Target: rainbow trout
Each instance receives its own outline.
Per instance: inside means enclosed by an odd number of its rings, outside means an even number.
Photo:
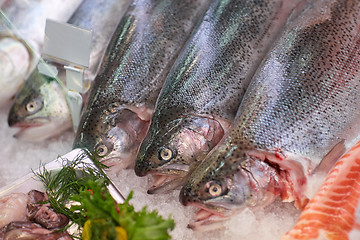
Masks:
[[[321,0],[307,3],[298,17],[290,20],[285,30],[254,75],[238,111],[234,126],[224,139],[191,174],[180,194],[182,204],[198,206],[215,215],[227,215],[234,211],[247,207],[262,206],[271,203],[278,195],[285,201],[295,201],[298,207],[303,207],[307,201],[305,194],[307,179],[321,163],[339,158],[343,152],[359,140],[360,126],[360,91],[358,63],[360,59],[360,2],[356,0]],[[202,220],[192,225],[194,227],[211,222],[211,218],[201,216]]]
[[[72,126],[71,113],[66,101],[66,95],[64,89],[56,79],[47,77],[35,70],[34,71],[20,90],[15,99],[8,115],[8,123],[10,127],[17,127],[21,130],[13,136],[23,140],[32,141],[41,141],[62,133]],[[92,31],[92,46],[90,54],[89,68],[85,70],[84,79],[91,82],[95,77],[110,39],[127,8],[130,2],[129,0],[84,0],[68,22],[68,23],[81,28],[87,29]],[[63,68],[61,74],[65,79]]]
[[[108,165],[116,164],[119,169],[134,164],[137,150],[146,133],[154,108],[157,97],[168,73],[177,56],[196,25],[203,15],[209,5],[209,1],[205,0],[172,1],[166,0],[159,1],[141,0],[132,3],[125,14],[115,32],[106,53],[101,70],[95,80],[92,88],[87,106],[81,120],[74,144],[74,148],[85,148],[96,153]]]
[[[193,36],[178,59],[167,79],[159,97],[149,130],[139,150],[135,168],[136,175],[143,176],[149,173],[158,176],[148,193],[154,193],[180,185],[183,178],[195,164],[201,160],[221,139],[231,126],[246,88],[258,65],[276,36],[285,24],[286,20],[297,1],[228,0],[226,1],[213,1]]]

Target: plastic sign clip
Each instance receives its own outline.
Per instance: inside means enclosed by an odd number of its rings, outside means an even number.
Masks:
[[[46,23],[43,56],[50,60],[64,65],[64,68],[66,72],[66,98],[72,117],[74,131],[76,131],[79,124],[81,111],[83,103],[83,100],[81,94],[87,91],[89,87],[87,82],[84,82],[84,69],[89,66],[89,61],[91,48],[92,32],[88,30],[82,29],[70,24],[62,23],[47,19]]]

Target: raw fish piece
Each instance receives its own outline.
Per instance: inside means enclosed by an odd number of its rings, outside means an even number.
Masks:
[[[348,151],[345,155],[341,157],[329,174],[317,193],[306,206],[293,229],[289,231],[286,235],[282,237],[282,240],[308,240],[313,239],[346,240],[350,239],[350,235],[351,231],[357,231],[357,237],[352,239],[359,239],[360,221],[360,162],[360,141],[355,146]]]
[[[27,205],[28,198],[26,194],[20,193],[13,193],[8,195],[1,198],[0,199],[0,229],[6,225],[13,221],[26,221]]]

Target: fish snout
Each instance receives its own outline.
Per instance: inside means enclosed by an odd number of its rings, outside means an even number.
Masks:
[[[179,199],[180,203],[184,206],[187,206],[190,201],[189,202],[190,198],[188,196],[181,194],[180,193]]]
[[[146,176],[149,172],[150,171],[151,163],[144,161],[136,161],[136,164],[134,169],[137,176],[142,177]]]
[[[79,141],[79,137],[76,137],[73,143],[73,144],[72,148],[74,149],[79,148],[88,149],[86,150],[91,151],[94,149],[90,149],[84,146],[83,142],[80,140]]]
[[[193,202],[194,202],[194,201],[189,188],[185,185],[181,190],[179,196],[179,200],[182,205],[186,206]]]
[[[8,115],[8,120],[7,118],[8,124],[8,126],[11,127],[15,126],[19,121],[19,119],[17,115],[12,111],[10,111]]]

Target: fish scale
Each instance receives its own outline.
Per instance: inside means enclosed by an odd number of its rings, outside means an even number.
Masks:
[[[234,120],[236,112],[251,78],[260,62],[286,21],[291,11],[299,1],[273,1],[255,0],[249,1],[233,0],[213,1],[204,17],[177,60],[166,81],[156,104],[156,109],[151,122],[148,133],[139,150],[135,171],[140,177],[149,174],[173,177],[178,181],[217,144]],[[169,182],[163,182],[161,186],[153,186],[159,192],[161,187],[169,188]],[[169,160],[162,159],[161,154],[166,152],[171,155]]]
[[[183,188],[180,197],[183,204],[191,204],[204,206],[215,212],[223,210],[238,209],[247,206],[267,204],[280,195],[287,201],[296,200],[296,204],[301,207],[307,202],[304,192],[306,188],[306,179],[331,151],[342,144],[345,150],[359,139],[360,127],[359,119],[360,113],[358,103],[360,99],[360,75],[358,69],[360,57],[359,36],[360,27],[358,20],[360,13],[360,2],[352,0],[334,0],[332,1],[308,1],[298,18],[293,17],[280,38],[257,71],[239,108],[233,128],[225,138],[194,171]],[[326,160],[335,160],[341,155],[337,154]],[[215,193],[210,189],[216,189]]]
[[[276,57],[277,52],[273,51],[268,59],[276,59],[272,61],[268,61],[252,85],[251,89],[238,112],[239,131],[241,131],[241,137],[233,136],[233,141],[239,141],[251,139],[260,148],[278,147],[284,150],[306,155],[318,164],[326,152],[345,136],[342,132],[349,127],[349,120],[343,121],[342,116],[348,116],[350,111],[355,109],[359,98],[358,82],[353,79],[359,79],[357,75],[348,76],[355,64],[347,64],[348,59],[341,60],[350,53],[345,52],[333,55],[335,49],[340,47],[336,42],[326,44],[331,32],[340,32],[341,25],[324,23],[309,29],[309,34],[305,33],[299,35],[294,42],[290,37],[286,39],[291,46],[289,51],[285,51]],[[317,76],[319,69],[315,60],[324,55],[329,59],[330,64],[320,70],[327,73],[321,80]],[[283,67],[284,81],[265,81],[266,77],[271,78],[278,75],[273,73]],[[296,51],[301,47],[301,52],[312,52],[312,61],[308,61],[305,67],[301,63],[305,59]],[[277,63],[296,63],[300,60],[300,64],[296,64],[297,68],[286,65],[281,65],[277,68]],[[320,150],[318,158],[311,157],[314,153],[314,147]],[[354,123],[357,116],[355,113],[351,118],[350,123]],[[340,65],[331,67],[331,62],[339,62]],[[270,126],[274,129],[270,132],[264,126]],[[329,146],[323,149],[324,140]],[[305,38],[307,42],[305,47],[302,42]],[[353,48],[358,54],[360,49]],[[295,134],[288,135],[289,130]],[[260,95],[264,101],[258,100]],[[296,124],[293,129],[290,124]],[[254,121],[247,121],[250,117]],[[260,107],[255,109],[254,104]],[[311,113],[313,118],[308,118]],[[306,134],[311,137],[305,138]],[[270,71],[266,71],[268,67]]]
[[[186,38],[186,32],[191,32],[191,24],[188,23],[188,16],[197,12],[196,4],[185,2],[181,3],[181,11],[174,11],[175,4],[168,1],[161,4],[149,1],[144,1],[143,6],[146,10],[137,8],[133,4],[128,11],[128,15],[147,14],[141,18],[129,17],[127,21],[123,21],[118,27],[116,37],[124,34],[126,41],[120,38],[119,41],[113,42],[109,49],[115,49],[106,61],[99,74],[101,79],[115,79],[109,85],[103,84],[98,86],[99,89],[93,97],[92,104],[96,106],[106,105],[110,102],[118,102],[120,97],[122,104],[144,104],[150,106],[155,104],[156,99],[152,91],[159,92],[162,85],[158,83],[167,74],[167,69],[163,70],[164,64],[168,69],[170,64],[160,59],[175,59],[174,52],[179,51],[178,42],[183,42]],[[164,24],[165,32],[160,29],[156,30],[156,24]],[[153,3],[157,7],[156,12],[152,17],[151,7]],[[133,29],[138,24],[145,33],[138,32]],[[155,27],[147,23],[148,20],[154,23]],[[179,36],[179,40],[173,39],[173,35]],[[183,29],[178,29],[180,25],[184,25]],[[165,23],[163,16],[168,17]],[[147,43],[143,44],[146,39]],[[162,34],[159,36],[155,35]]]
[[[74,143],[74,148],[85,148],[100,154],[96,155],[107,161],[108,165],[116,165],[121,168],[134,164],[133,160],[139,145],[146,133],[156,100],[168,73],[176,58],[195,26],[206,10],[209,4],[209,0],[197,0],[177,1],[163,0],[159,1],[145,0],[141,0],[131,3],[114,34],[107,50],[99,73],[95,80],[89,97],[89,101],[84,111]]]

